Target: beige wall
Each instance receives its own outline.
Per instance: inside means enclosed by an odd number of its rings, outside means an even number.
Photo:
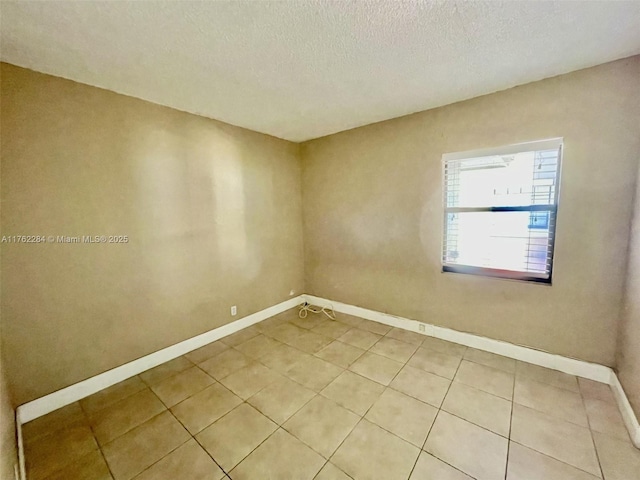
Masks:
[[[6,370],[15,405],[25,402],[233,320],[228,306],[238,304],[240,317],[287,299],[290,291],[307,293],[613,366],[638,152],[640,56],[324,138],[298,145],[85,85],[1,64],[2,235],[129,235],[128,245],[2,244],[2,306]],[[441,154],[560,136],[565,138],[553,287],[440,272],[441,215]],[[625,332],[621,337],[621,376],[638,406],[638,320],[640,307],[629,300],[638,296],[638,267],[631,266]],[[305,237],[304,276],[303,280],[302,223]],[[301,186],[304,198],[304,222],[302,218]]]
[[[640,120],[640,57],[634,57],[467,101],[333,135],[303,144],[303,194],[305,249],[305,288],[310,294],[607,365],[613,365],[622,293],[635,174],[640,146],[638,127]],[[553,287],[441,272],[440,262],[442,222],[441,156],[445,153],[505,145],[562,136],[565,142],[557,232]]]
[[[640,418],[640,151],[638,151],[638,181],[635,198],[635,206],[629,250],[629,257],[624,307],[622,317],[619,335],[617,366],[619,378],[628,397],[638,417]]]
[[[3,331],[3,323],[1,315],[0,318],[0,479],[5,479],[9,480],[14,478],[14,467],[17,463],[17,444],[15,418],[15,412],[8,386],[5,371]],[[2,290],[0,277],[0,291]],[[0,236],[2,229],[0,224]],[[1,176],[1,167],[0,169],[0,178]]]
[[[2,64],[2,113],[2,235],[129,235],[129,243],[120,245],[2,244],[2,307],[8,378],[15,404],[20,404],[231,321],[230,305],[238,305],[238,318],[288,299],[290,290],[302,294],[303,276],[299,145],[85,85]]]

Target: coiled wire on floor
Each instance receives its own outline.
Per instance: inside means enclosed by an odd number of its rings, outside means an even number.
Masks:
[[[305,302],[299,306],[299,318],[306,318],[309,312],[316,314],[322,313],[332,320],[336,320],[336,316],[332,306],[328,307],[322,307],[314,306],[306,302]]]

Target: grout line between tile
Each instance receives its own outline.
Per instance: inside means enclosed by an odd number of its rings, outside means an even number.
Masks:
[[[408,478],[410,478],[413,473],[418,462],[421,454],[424,452],[430,455],[432,454],[423,449],[427,442],[439,415],[442,410],[442,406],[447,396],[455,378],[462,363],[462,358],[461,358],[456,369],[456,372],[451,380],[446,392],[439,407],[435,418],[429,429],[421,448],[418,456],[410,473]],[[456,470],[466,475],[466,473],[453,466],[433,455],[434,457],[450,466]]]
[[[209,451],[202,445],[196,437],[192,435],[191,438],[197,443],[199,447],[203,449],[204,451],[211,459],[221,470],[224,474],[225,477],[230,478],[227,471],[223,468],[223,466],[219,464]]]
[[[183,355],[156,366],[141,373],[137,375],[140,379],[146,386],[147,388],[151,389],[151,387],[165,381],[178,375],[182,373],[188,369],[196,365],[195,363],[190,361],[185,355]],[[167,376],[153,382],[148,382],[143,379],[141,375],[154,369],[173,361],[177,360],[181,358],[191,364],[191,365],[179,371],[173,372],[173,371]]]
[[[316,356],[317,352],[312,353],[302,350],[291,344],[296,342],[293,340],[289,343],[284,342],[262,331],[259,333],[277,342],[280,345],[286,345],[302,353],[325,361],[340,368],[342,371],[338,376],[347,371],[367,380],[372,381],[381,385],[384,387],[381,394],[373,402],[362,415],[358,414],[360,418],[359,420],[340,443],[333,452],[326,460],[316,475],[329,463],[335,454],[341,447],[346,440],[363,420],[366,420],[366,416],[373,406],[374,406],[386,389],[391,389],[397,391],[390,385],[400,373],[404,367],[408,365],[412,358],[416,355],[420,348],[424,348],[427,350],[440,353],[445,353],[434,350],[427,347],[423,347],[423,341],[419,345],[392,337],[387,336],[394,330],[391,329],[383,335],[364,329],[347,324],[343,324],[351,328],[347,331],[350,331],[356,328],[363,331],[374,334],[379,336],[375,342],[367,348],[365,349],[348,344],[337,339],[317,332],[313,332],[313,329],[306,329],[305,331],[315,333],[331,340],[329,344],[335,341],[357,348],[359,348],[365,352],[376,353],[371,351],[383,338],[390,338],[416,347],[416,348],[409,358],[404,362],[396,360],[392,358],[389,360],[392,360],[402,364],[402,366],[389,382],[388,385],[381,384],[356,372],[352,372],[348,367],[344,367],[333,363]],[[437,412],[433,422],[430,427],[428,432],[422,445],[419,449],[420,453],[418,455],[409,475],[410,477],[412,475],[422,452],[427,452],[424,449],[427,442],[439,415],[441,411],[447,411],[442,408],[453,384],[454,379],[457,375],[463,360],[465,360],[486,367],[512,374],[514,378],[514,381],[512,389],[510,422],[509,431],[507,439],[507,453],[505,467],[505,480],[507,479],[508,474],[508,470],[512,430],[513,424],[513,419],[515,400],[514,401],[515,389],[515,379],[518,374],[517,364],[514,372],[505,372],[504,370],[480,363],[465,357],[470,347],[466,347],[464,353],[459,357],[459,361],[455,373],[451,379],[442,376],[432,372],[426,372],[444,379],[450,382],[446,392],[440,404],[437,408]],[[164,403],[155,393],[151,388],[151,385],[146,382],[139,377],[141,381],[150,392],[165,406],[165,410],[150,418],[123,433],[117,437],[110,440],[107,444],[112,442],[141,425],[149,421],[167,411],[168,411],[189,434],[189,439],[182,443],[158,460],[141,471],[136,474],[136,476],[147,470],[181,447],[191,439],[194,439],[199,446],[204,450],[212,460],[221,470],[224,474],[226,478],[231,479],[230,472],[227,472],[204,447],[197,439],[196,436],[199,432],[195,434],[191,434],[182,423]],[[258,448],[280,429],[297,438],[297,437],[284,428],[284,424],[301,410],[310,402],[318,396],[322,396],[320,392],[313,391],[314,395],[291,415],[281,423],[275,422],[274,423],[279,426],[259,444],[240,460],[233,468],[235,468],[239,465]],[[109,471],[114,479],[113,474],[104,454],[102,447],[97,440],[92,425],[88,422],[89,415],[79,402],[84,418],[90,429],[99,451]],[[602,479],[605,479],[604,474],[595,442],[588,415],[587,416],[588,427],[591,437],[593,446],[599,466]],[[193,365],[215,381],[206,387],[205,389],[216,383],[220,383],[225,389],[230,390],[226,387],[217,379],[202,369],[199,364],[191,361],[187,358],[183,356],[191,365],[190,369]],[[281,377],[285,378],[299,384],[300,383],[290,378],[286,375],[262,363],[260,358],[256,359],[249,357],[254,361],[263,365],[267,368],[275,372]],[[95,411],[98,412],[114,405],[144,390],[143,388],[103,407]],[[248,401],[250,399],[242,399],[242,403],[232,409],[232,410],[205,427],[207,428],[219,420],[227,415],[236,408],[243,403],[245,403],[253,407]],[[476,424],[454,414],[447,413],[468,422],[496,435],[498,434],[486,428]],[[412,445],[412,443],[378,425],[374,423],[373,424],[394,436]],[[183,373],[186,369],[174,373],[162,379],[161,382],[167,380]],[[586,413],[585,399],[582,391],[579,387],[578,391],[581,397],[583,407]],[[203,389],[191,394],[180,402],[182,402],[205,390]],[[277,325],[287,324],[287,323],[300,328],[289,320],[285,320]],[[566,463],[537,451],[538,450],[532,449],[532,450],[562,463],[566,465]],[[233,349],[244,343],[251,340],[256,337],[252,337],[235,346],[228,346]],[[250,398],[259,393],[272,384],[269,384],[253,394]],[[436,407],[419,399],[415,399],[432,407]],[[541,382],[534,378],[531,379],[540,383],[547,384],[546,382]],[[217,356],[214,354],[213,356],[203,361],[207,361]],[[499,397],[488,392],[484,392],[499,398],[504,399],[503,397]],[[452,465],[450,466],[458,471],[462,471]],[[469,387],[481,391],[483,391],[471,386]],[[332,384],[336,377],[328,384]],[[358,360],[356,358],[351,364]],[[306,445],[306,442],[299,440]],[[408,396],[412,398],[416,398],[410,395]],[[310,448],[315,452],[314,448],[308,447]],[[565,390],[572,391],[569,389],[562,389]],[[527,374],[525,377],[530,378]],[[500,435],[503,439],[505,436]],[[222,353],[224,352],[219,352],[218,355]],[[459,355],[452,355],[457,357]],[[381,356],[388,358],[384,355]],[[272,421],[270,418],[264,415]],[[520,444],[519,442],[513,442]],[[449,464],[443,461],[443,463]],[[65,466],[61,468],[67,468]],[[418,369],[424,371],[426,370]],[[158,383],[157,381],[154,385]]]
[[[112,478],[115,479],[114,473],[111,469],[111,467],[107,461],[102,448],[96,436],[92,425],[90,424],[87,412],[79,401],[78,404],[82,411],[88,426],[97,445],[103,460]],[[118,402],[113,402],[116,403]]]
[[[591,428],[591,421],[587,411],[585,399],[581,388],[578,380],[578,388],[582,403],[583,408],[587,419],[587,427],[591,438],[594,451],[602,479],[605,479],[604,471],[603,471],[601,463],[599,454],[596,446],[595,439],[593,434],[593,430]]]
[[[222,470],[226,477],[227,475],[228,477],[226,470],[223,469],[223,468],[204,447],[198,440],[195,435],[191,433],[175,414],[170,410],[172,409],[168,409],[169,412],[174,418],[185,430],[190,436],[191,437],[187,442],[191,439],[193,439],[207,454],[218,467]],[[166,455],[153,464],[154,465],[161,460],[171,453],[170,451],[169,454]],[[201,429],[199,433],[205,429]],[[180,446],[184,445],[185,441],[184,443],[180,445]],[[149,469],[152,465],[148,467]],[[138,475],[142,473],[141,471]],[[216,381],[216,383],[220,383],[218,382]],[[175,449],[171,451],[173,452]]]
[[[382,391],[378,397],[372,403],[362,415],[356,414],[360,416],[360,419],[338,445],[334,450],[318,473],[322,470],[326,464],[330,462],[330,461],[343,444],[351,434],[363,420],[366,420],[365,417],[370,410],[373,406],[378,401],[380,397],[384,392],[386,390],[382,390]],[[361,375],[360,375],[356,372],[352,372],[347,368],[343,368],[343,371],[339,376],[346,371],[349,371],[354,374],[358,375],[362,378],[364,378],[367,380],[372,381],[379,384],[379,382],[376,382]],[[371,348],[376,344],[383,338],[386,336],[384,335],[383,335],[367,349],[364,349],[365,353],[370,351]],[[402,367],[394,376],[390,381],[389,384],[393,381],[402,369]],[[380,384],[385,388],[383,389],[389,388],[389,386]],[[384,429],[376,424],[373,424],[386,431],[388,430]],[[398,438],[401,438],[391,432],[388,433],[390,433]],[[330,399],[328,399],[335,403],[337,403],[336,402]],[[341,407],[346,409],[347,410],[351,411],[345,407]],[[354,478],[352,477],[347,474],[350,478]],[[316,394],[320,396],[320,393]],[[400,439],[402,440],[406,442],[404,439]],[[325,398],[327,397],[322,396]],[[407,442],[408,443],[410,444],[410,442]],[[353,327],[356,328],[358,327]],[[372,333],[374,332],[369,332]],[[343,343],[345,342],[340,342]],[[355,347],[358,348],[360,347]]]
[[[505,467],[505,480],[507,480],[508,475],[509,461],[510,450],[511,440],[511,434],[513,422],[513,415],[515,400],[515,388],[516,386],[515,369],[513,373],[514,378],[512,390],[511,403],[510,422],[509,431],[507,439],[507,453]]]
[[[519,445],[524,448],[528,449],[534,452],[552,460],[556,462],[562,463],[562,464],[577,470],[585,474],[589,475],[595,479],[600,479],[596,475],[583,469],[559,459],[539,451],[532,447],[524,444],[520,442],[513,440],[509,441],[513,443]]]
[[[243,462],[246,458],[250,455],[280,429],[293,436],[292,434],[282,427],[282,424],[277,423],[272,419],[261,412],[255,407],[249,403],[247,399],[233,409],[204,428],[198,432],[198,434],[208,428],[219,420],[227,415],[244,403],[257,410],[260,414],[264,416],[277,425],[277,428],[253,449],[246,455],[228,472],[221,466],[198,440],[193,434],[192,436],[196,441],[209,455],[214,461],[223,471],[230,479],[230,472]],[[312,400],[320,394],[314,391],[315,395],[301,406],[296,412],[289,417],[282,423],[285,423],[303,408]],[[266,387],[257,392],[249,398],[251,398],[259,393]],[[265,365],[266,368],[271,368],[269,367]]]
[[[172,453],[190,440],[192,439],[195,440],[212,459],[218,466],[223,472],[226,476],[226,471],[221,467],[209,453],[198,441],[195,437],[186,427],[180,420],[171,410],[172,409],[168,408],[164,411],[168,411],[172,416],[185,430],[189,435],[191,438],[187,440],[174,449],[172,450],[161,458],[159,459],[151,465],[146,468],[137,474],[135,475],[137,476],[141,474],[144,471],[150,468],[157,463]],[[215,381],[214,383],[206,387],[205,389],[219,382]],[[196,394],[196,393],[192,394],[187,398],[190,398]],[[161,401],[157,395],[156,396],[160,401]],[[151,392],[155,395],[155,392]],[[221,385],[224,387],[224,385],[220,384]],[[203,428],[201,431],[204,430]],[[152,419],[147,420],[148,421]],[[196,392],[199,393],[201,392]],[[163,413],[165,412],[160,412]],[[154,418],[156,417],[151,417]]]
[[[139,389],[103,406],[104,407],[99,408],[92,412],[87,412],[82,405],[83,400],[86,400],[98,394],[112,387],[108,387],[78,401],[78,403],[85,414],[87,418],[91,415],[101,411],[114,405],[137,394],[145,389],[150,389],[146,383],[138,376],[140,375],[136,375],[123,381],[124,382],[137,378],[142,384],[142,388]]]

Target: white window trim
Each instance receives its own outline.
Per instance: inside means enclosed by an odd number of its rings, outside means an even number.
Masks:
[[[443,273],[461,273],[496,278],[500,279],[532,282],[551,285],[554,264],[560,184],[561,168],[562,164],[564,137],[553,138],[504,146],[449,153],[443,154],[441,168],[441,184],[443,188],[442,202],[442,212],[443,216],[441,240],[440,259]],[[551,244],[551,258],[549,275],[530,272],[524,272],[463,265],[449,264],[444,261],[443,256],[446,240],[446,228],[447,214],[450,209],[447,205],[446,198],[446,163],[449,161],[501,155],[508,155],[538,150],[560,149],[554,196],[555,210],[555,219]],[[492,207],[466,208],[457,208],[458,211],[484,211]],[[513,206],[509,208],[499,208],[494,211],[506,211],[513,210]]]

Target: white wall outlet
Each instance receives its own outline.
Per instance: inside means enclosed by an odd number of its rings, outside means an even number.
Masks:
[[[294,296],[295,292],[293,289],[291,290],[290,290],[289,294],[290,296]]]
[[[233,316],[237,315],[237,306],[233,305],[235,306],[231,306],[231,315]]]
[[[419,332],[425,333],[424,332],[426,331],[426,327],[425,324],[420,323],[419,326]]]

